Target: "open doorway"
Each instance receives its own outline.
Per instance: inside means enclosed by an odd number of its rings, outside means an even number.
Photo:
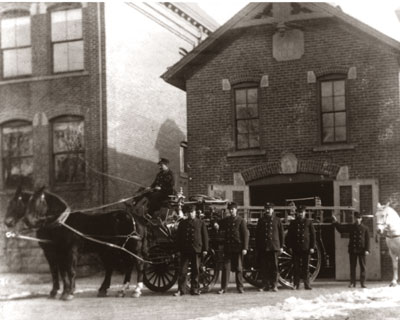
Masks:
[[[268,184],[263,184],[259,182],[255,185],[249,185],[250,197],[250,204],[253,206],[262,206],[266,202],[271,202],[279,206],[287,205],[287,199],[310,198],[320,197],[322,206],[334,206],[333,191],[333,181],[322,181],[300,182],[296,179],[289,179],[285,181],[280,181],[280,179],[271,179]],[[321,236],[327,256],[323,259],[321,269],[317,278],[331,279],[335,278],[335,240],[334,229],[331,224],[321,224]],[[302,204],[311,206],[315,205],[315,201],[311,198],[308,202],[302,200]]]

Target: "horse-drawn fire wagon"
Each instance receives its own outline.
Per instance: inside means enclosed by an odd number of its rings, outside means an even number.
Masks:
[[[224,231],[219,231],[213,227],[215,222],[223,218],[227,212],[227,201],[200,195],[191,197],[186,201],[178,195],[170,201],[170,208],[165,210],[159,217],[159,223],[154,224],[150,233],[150,246],[148,259],[152,262],[145,267],[144,276],[144,283],[150,290],[158,292],[166,291],[174,285],[178,277],[179,256],[174,241],[174,233],[179,222],[179,212],[184,211],[188,205],[196,205],[199,217],[205,221],[208,229],[210,241],[210,249],[208,253],[202,260],[200,271],[200,285],[203,292],[211,290],[218,280],[219,274],[222,269]],[[322,225],[332,223],[332,214],[339,215],[343,217],[351,215],[354,209],[350,207],[322,206],[321,201],[315,196],[313,205],[306,206],[307,210],[307,217],[313,220],[316,231],[317,246],[310,258],[310,281],[315,280],[319,273],[322,265],[329,264],[329,256],[325,249],[322,235]],[[249,250],[244,259],[244,266],[243,275],[246,281],[257,287],[262,287],[261,275],[256,257],[255,242],[255,230],[258,219],[262,214],[264,207],[238,207],[238,213],[246,220],[250,235]],[[279,282],[284,286],[293,287],[293,270],[291,252],[285,247],[279,258],[279,269],[280,273]],[[275,213],[283,222],[286,230],[291,219],[294,219],[294,211],[299,202],[309,199],[290,199],[286,206],[275,206]]]

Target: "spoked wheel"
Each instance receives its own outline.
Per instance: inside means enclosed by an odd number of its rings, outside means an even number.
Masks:
[[[215,285],[218,279],[219,274],[219,270],[217,268],[217,262],[216,255],[214,251],[215,250],[210,250],[207,254],[202,260],[200,267],[199,281],[200,285],[200,291],[203,292],[207,292],[211,290]]]
[[[252,285],[256,287],[261,288],[262,286],[262,276],[257,263],[256,254],[254,249],[250,248],[248,252],[244,257],[244,265],[243,276],[246,281]]]
[[[149,255],[148,260],[152,262],[152,264],[146,263],[144,270],[144,278],[143,280],[146,287],[151,290],[157,292],[164,292],[170,289],[174,285],[177,280],[178,276],[178,259],[176,255],[165,248],[158,245],[155,245],[149,249]]]
[[[294,279],[294,273],[292,259],[292,255],[287,249],[285,245],[284,251],[279,257],[279,270],[280,274],[279,278],[279,282],[284,286],[292,288],[294,284],[293,285]],[[319,245],[317,244],[316,248],[313,254],[311,254],[310,259],[309,265],[310,277],[309,276],[310,282],[315,280],[320,270],[321,264],[321,250]]]

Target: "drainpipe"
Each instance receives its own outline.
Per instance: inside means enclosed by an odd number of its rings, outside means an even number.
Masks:
[[[103,56],[102,51],[102,37],[101,14],[101,3],[97,1],[97,15],[98,49],[98,70],[99,92],[99,107],[100,129],[99,128],[100,136],[100,149],[101,165],[100,172],[105,174],[105,157],[104,138],[103,134],[104,134],[103,126],[104,122],[103,117],[103,78],[102,80],[103,72],[103,65],[102,60]],[[100,192],[101,196],[101,203],[104,204],[105,202],[105,183],[106,179],[104,174],[101,174],[101,188]]]

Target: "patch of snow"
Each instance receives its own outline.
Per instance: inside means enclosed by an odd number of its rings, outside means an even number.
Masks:
[[[283,303],[279,303],[274,306],[267,306],[240,310],[229,313],[222,313],[209,317],[196,318],[196,320],[260,320],[264,319],[285,320],[292,320],[301,318],[316,319],[329,318],[335,316],[347,316],[349,310],[360,309],[364,309],[386,308],[399,306],[400,302],[400,287],[385,287],[381,288],[345,291],[334,294],[328,295],[322,295],[316,298],[309,300],[293,297],[287,298]]]

